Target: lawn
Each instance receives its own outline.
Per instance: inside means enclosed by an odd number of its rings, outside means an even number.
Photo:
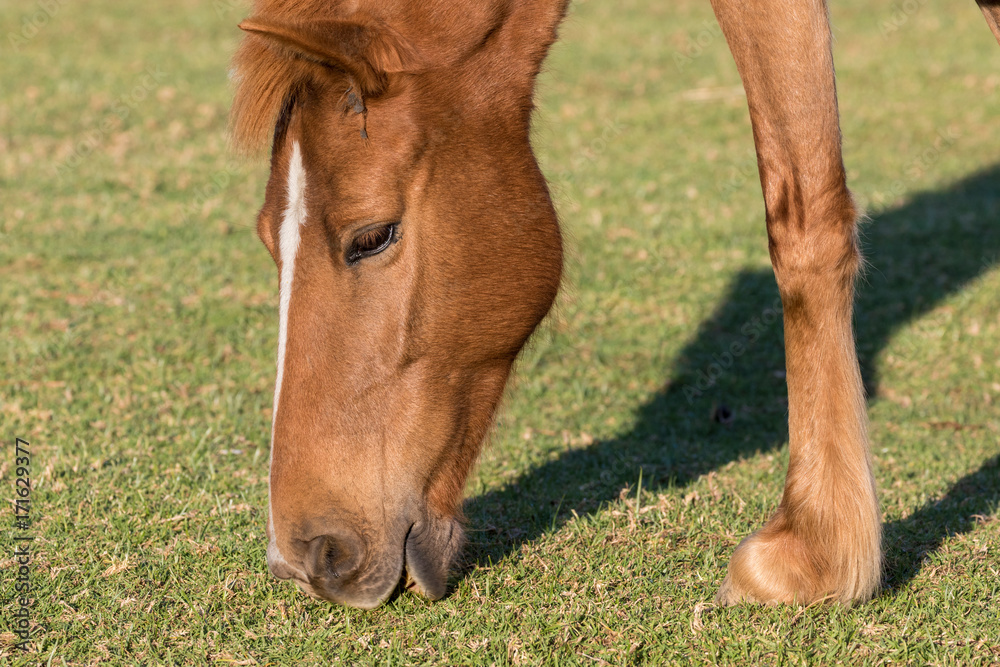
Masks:
[[[848,180],[869,215],[863,238],[870,267],[860,283],[856,319],[886,531],[886,585],[873,602],[855,607],[712,607],[732,548],[776,508],[788,457],[781,332],[745,101],[737,73],[706,2],[575,1],[539,86],[534,142],[561,214],[568,246],[567,274],[558,304],[523,354],[495,431],[467,487],[470,542],[448,598],[433,604],[408,593],[371,612],[332,607],[272,578],[265,565],[266,473],[277,332],[277,271],[252,229],[267,177],[266,163],[237,160],[227,149],[228,63],[247,7],[237,1],[54,2],[0,3],[0,306],[0,418],[4,443],[0,479],[5,499],[15,497],[15,436],[30,442],[33,522],[27,530],[12,530],[13,511],[3,521],[1,663],[18,665],[561,664],[1000,664],[1000,53],[975,4],[837,2],[832,11]],[[31,536],[34,652],[19,652],[13,622],[17,535]],[[746,343],[746,355],[724,358],[732,342]]]

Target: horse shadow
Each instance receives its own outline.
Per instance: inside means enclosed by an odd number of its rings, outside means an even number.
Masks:
[[[573,514],[595,513],[640,478],[645,490],[682,487],[732,461],[781,448],[787,441],[787,410],[780,302],[771,270],[744,270],[733,279],[726,295],[673,362],[662,389],[637,410],[633,426],[620,436],[567,451],[500,488],[466,500],[465,510],[470,530],[469,567],[497,562],[518,552],[522,545],[562,526]],[[862,374],[870,400],[879,397],[877,357],[897,330],[927,313],[998,262],[1000,251],[1000,169],[999,163],[943,189],[917,194],[909,202],[879,214],[861,229],[870,269],[857,288],[856,325]],[[889,592],[900,588],[916,576],[927,558],[948,536],[971,531],[979,516],[992,514],[1000,503],[1000,455],[957,482],[943,498],[929,502],[904,519],[885,524],[886,582]]]

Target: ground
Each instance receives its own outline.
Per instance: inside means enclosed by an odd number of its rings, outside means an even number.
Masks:
[[[4,93],[0,98],[0,420],[4,441],[0,480],[5,498],[15,495],[15,435],[31,443],[32,526],[5,530],[0,563],[6,600],[15,585],[14,536],[32,536],[35,654],[20,654],[7,605],[0,628],[0,661],[16,664],[766,664],[1000,664],[1000,520],[1000,309],[1000,51],[972,0],[961,4],[837,2],[832,9],[848,181],[870,217],[863,234],[869,266],[859,286],[856,326],[870,406],[875,461],[886,526],[886,586],[873,602],[855,607],[712,607],[732,547],[776,508],[788,453],[779,306],[770,269],[747,113],[737,74],[707,2],[575,2],[539,86],[535,144],[567,232],[567,276],[557,306],[525,352],[488,448],[467,487],[470,546],[449,597],[435,604],[405,593],[371,613],[314,602],[268,574],[265,563],[266,465],[277,329],[277,274],[252,228],[266,178],[266,164],[236,160],[226,149],[227,63],[247,8],[234,0],[0,4]]]

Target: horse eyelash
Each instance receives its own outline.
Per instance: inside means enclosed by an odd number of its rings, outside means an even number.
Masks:
[[[357,237],[353,240],[345,257],[345,261],[349,266],[353,266],[363,259],[379,254],[385,250],[399,239],[398,224],[391,224],[368,230]],[[378,245],[373,248],[363,250],[358,248],[365,240],[379,241]],[[381,234],[387,230],[387,235],[385,239],[380,241]]]

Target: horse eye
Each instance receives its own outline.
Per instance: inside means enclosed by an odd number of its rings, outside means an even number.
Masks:
[[[396,238],[396,232],[397,224],[393,223],[367,230],[354,239],[346,255],[346,261],[348,265],[352,265],[363,259],[383,252]]]

